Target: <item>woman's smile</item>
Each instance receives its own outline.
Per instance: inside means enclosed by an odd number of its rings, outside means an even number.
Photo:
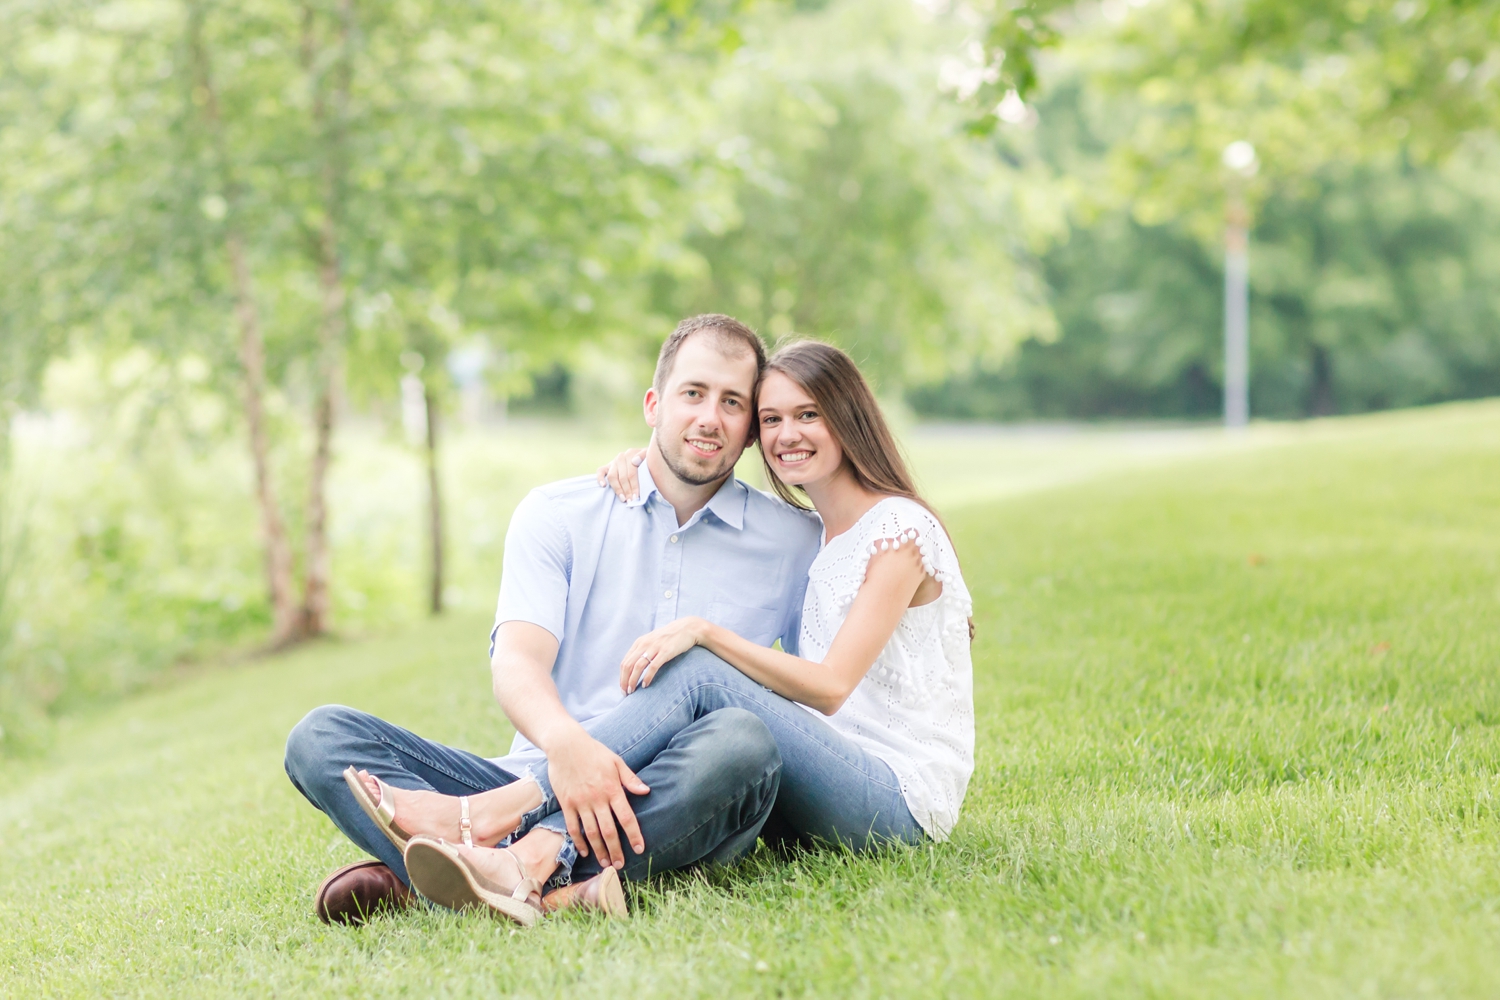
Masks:
[[[830,432],[815,400],[803,389],[781,372],[771,372],[764,378],[759,391],[760,445],[776,474],[788,484],[802,486],[821,481],[838,472],[843,460],[841,448]]]

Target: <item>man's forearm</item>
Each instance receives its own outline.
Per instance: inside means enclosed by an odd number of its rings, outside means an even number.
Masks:
[[[616,820],[638,854],[645,846],[625,793],[646,794],[650,791],[613,751],[594,740],[564,708],[551,674],[559,645],[552,633],[532,623],[509,621],[498,626],[492,662],[492,688],[496,698],[518,731],[547,755],[552,786],[574,842],[583,854],[593,853],[604,864],[624,865],[625,857],[616,832]]]
[[[558,746],[586,733],[565,709],[549,672],[539,676],[526,665],[501,663],[498,655],[494,664],[494,691],[500,706],[517,730],[537,747],[549,753]]]
[[[545,629],[529,622],[507,621],[497,627],[491,664],[493,692],[503,711],[522,735],[546,753],[573,740],[584,731],[563,706],[551,673],[558,650],[558,640]]]

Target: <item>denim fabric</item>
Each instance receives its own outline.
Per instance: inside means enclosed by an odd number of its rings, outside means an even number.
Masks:
[[[700,862],[731,862],[751,849],[776,799],[782,763],[766,726],[747,712],[727,711],[705,715],[663,742],[652,759],[634,769],[652,790],[648,796],[630,796],[646,842],[646,853],[629,857],[624,875],[635,878]],[[324,706],[309,713],[291,732],[286,746],[285,769],[294,786],[353,842],[388,865],[404,881],[409,881],[400,852],[361,810],[341,775],[352,764],[399,788],[431,790],[450,795],[474,794],[514,782],[518,776],[475,754],[438,744],[369,714],[341,706]],[[566,837],[555,882],[596,873],[599,867],[589,857],[577,868],[571,842]]]
[[[611,711],[585,725],[590,734],[620,755],[632,769],[639,769],[671,747],[680,734],[692,731],[701,721],[735,709],[755,715],[769,732],[782,761],[776,806],[777,822],[799,839],[843,844],[860,849],[891,841],[918,843],[926,836],[907,808],[897,778],[887,764],[837,731],[820,717],[753,681],[701,646],[666,664],[649,687],[638,689]],[[544,764],[530,768],[545,796],[542,805],[528,814],[521,827],[523,833],[535,825],[565,830]],[[639,771],[643,779],[657,792],[646,771]]]

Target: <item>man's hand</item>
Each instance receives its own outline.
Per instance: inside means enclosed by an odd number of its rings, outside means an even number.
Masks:
[[[650,791],[618,756],[593,738],[565,711],[550,673],[558,651],[558,640],[543,627],[524,621],[506,621],[498,627],[491,675],[496,699],[520,732],[548,755],[550,780],[577,850],[584,856],[592,849],[601,864],[622,867],[626,861],[616,828],[616,819],[637,854],[645,850],[639,826],[625,793],[646,794]]]
[[[548,772],[551,785],[564,814],[568,830],[580,854],[587,855],[591,846],[600,865],[623,868],[626,860],[616,826],[616,820],[636,854],[644,852],[644,842],[637,822],[625,793],[648,794],[650,789],[627,767],[622,759],[598,741],[581,732],[577,737],[548,749]]]

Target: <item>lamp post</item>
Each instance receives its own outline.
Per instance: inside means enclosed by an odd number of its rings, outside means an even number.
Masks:
[[[1249,422],[1248,381],[1248,243],[1249,213],[1243,195],[1243,181],[1254,175],[1259,166],[1254,148],[1248,141],[1241,140],[1229,144],[1223,152],[1223,163],[1230,172],[1226,213],[1225,248],[1224,377],[1224,423],[1227,428],[1242,428]]]

